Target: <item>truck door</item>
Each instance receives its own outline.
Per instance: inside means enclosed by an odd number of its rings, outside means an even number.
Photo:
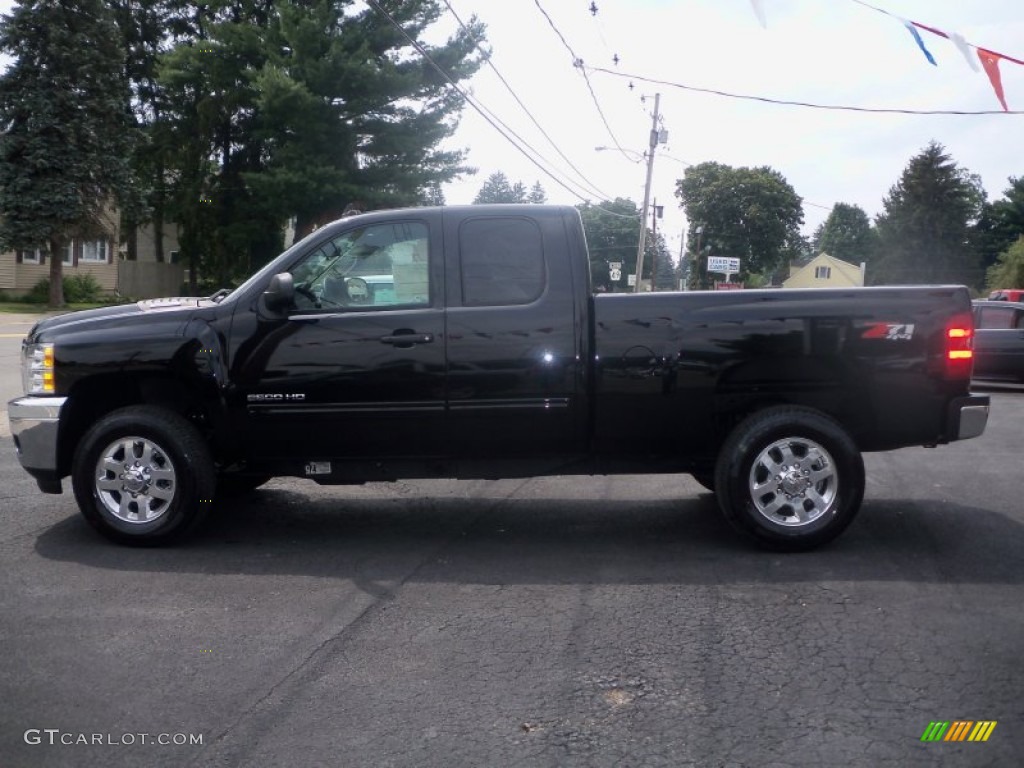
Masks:
[[[237,313],[231,336],[240,340],[232,365],[232,376],[237,385],[235,405],[243,409],[247,451],[253,458],[311,460],[438,457],[444,453],[445,383],[443,268],[440,230],[432,239],[429,221],[412,218],[356,225],[316,241],[290,265],[296,292],[293,308],[286,317],[266,318],[255,312]]]
[[[975,356],[974,375],[979,378],[985,378],[1018,380],[1022,378],[1024,369],[1024,313],[1013,304],[983,304],[976,308]]]
[[[496,215],[485,210],[478,214],[446,211],[444,228],[447,265],[449,434],[454,454],[462,458],[535,458],[578,453],[586,446],[586,414],[583,402],[583,316],[575,295],[565,224],[557,214]]]

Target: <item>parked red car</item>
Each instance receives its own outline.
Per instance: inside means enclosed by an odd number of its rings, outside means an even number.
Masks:
[[[1024,289],[998,289],[990,293],[988,300],[1018,302],[1024,302]]]

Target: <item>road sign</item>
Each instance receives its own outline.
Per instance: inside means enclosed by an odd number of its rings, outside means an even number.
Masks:
[[[708,271],[726,274],[734,274],[740,271],[740,258],[713,256],[708,256]]]
[[[621,269],[612,267],[609,271],[610,279],[614,282],[620,281],[622,276]]]
[[[622,266],[622,262],[609,262],[609,269],[612,270],[621,270]]]

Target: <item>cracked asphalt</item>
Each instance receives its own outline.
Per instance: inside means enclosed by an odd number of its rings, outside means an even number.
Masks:
[[[837,543],[815,552],[788,556],[760,551],[737,537],[718,515],[713,497],[686,476],[406,482],[337,489],[281,478],[243,499],[221,506],[197,540],[169,550],[132,550],[108,544],[81,522],[70,494],[44,497],[18,466],[9,440],[0,456],[0,764],[4,766],[798,766],[1019,766],[1024,758],[1024,506],[1021,495],[1024,392],[999,391],[986,435],[957,445],[866,455],[869,483],[861,515]],[[998,720],[986,743],[921,743],[921,734],[933,720]],[[198,735],[202,744],[162,745],[153,740]],[[17,389],[16,372],[3,365],[0,386]],[[0,338],[0,357],[7,358],[13,340]]]

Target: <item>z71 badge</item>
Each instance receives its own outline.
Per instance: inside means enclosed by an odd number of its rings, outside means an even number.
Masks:
[[[912,340],[915,327],[915,324],[884,323],[875,323],[869,325],[861,334],[861,339],[880,339],[896,341],[901,341]]]

